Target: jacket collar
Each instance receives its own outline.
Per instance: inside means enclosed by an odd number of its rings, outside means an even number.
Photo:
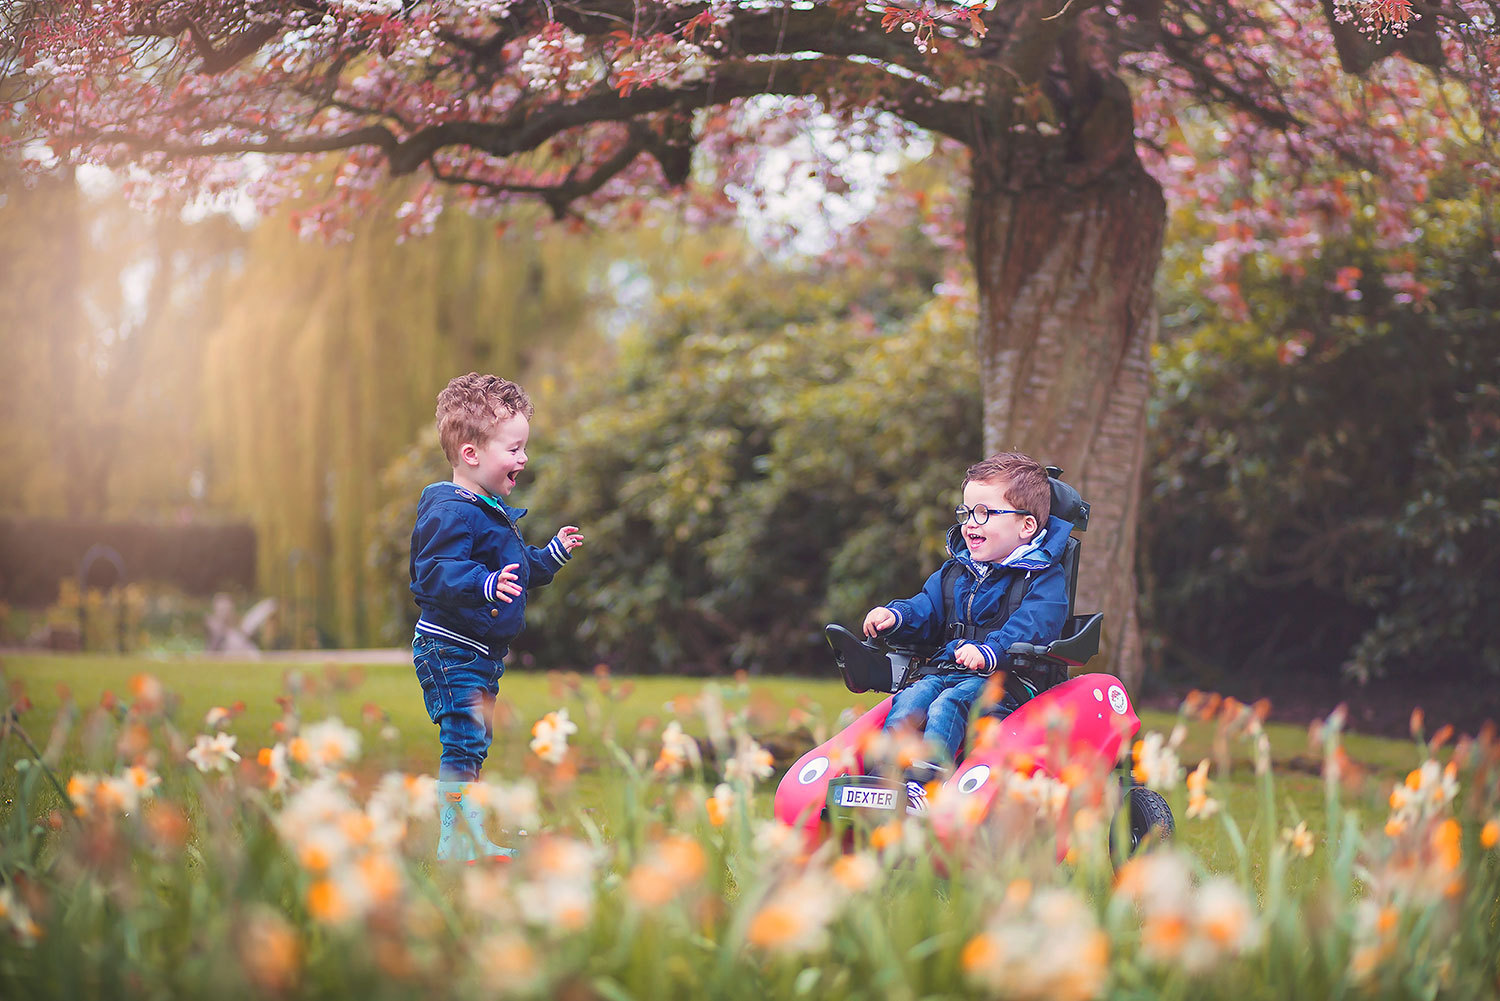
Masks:
[[[1042,570],[1061,559],[1073,525],[1054,516],[1049,516],[1049,521],[1039,541],[1020,547],[1004,559],[990,565],[1029,571]],[[954,525],[949,528],[947,536],[947,548],[951,557],[982,577],[986,571],[977,570],[978,564],[970,556],[966,545],[963,541],[961,526]]]
[[[526,508],[512,507],[499,498],[490,498],[496,503],[492,506],[474,492],[451,481],[440,481],[429,485],[424,490],[424,494],[430,491],[435,493],[439,499],[452,498],[485,509],[492,510],[496,507],[513,523],[528,513]]]

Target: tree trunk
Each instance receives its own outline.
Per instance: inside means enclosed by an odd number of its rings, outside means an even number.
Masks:
[[[1082,551],[1076,610],[1105,612],[1104,646],[1090,669],[1114,672],[1131,686],[1138,686],[1143,670],[1135,566],[1151,344],[1157,325],[1153,288],[1165,224],[1165,203],[1159,186],[1130,154],[1086,177],[1017,167],[975,152],[969,238],[979,295],[978,351],[984,397],[984,438],[987,451],[1017,450],[1059,467],[1093,508]]]

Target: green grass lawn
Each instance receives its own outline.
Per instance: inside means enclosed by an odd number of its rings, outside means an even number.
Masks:
[[[361,728],[365,739],[364,768],[435,773],[438,745],[409,664],[292,664],[282,661],[236,663],[204,658],[154,659],[111,656],[12,655],[0,660],[0,669],[12,685],[21,685],[35,706],[21,721],[36,742],[46,742],[54,719],[67,694],[84,710],[96,706],[108,691],[128,698],[130,678],[143,672],[156,676],[179,701],[172,719],[190,742],[211,707],[244,703],[244,711],[230,726],[245,757],[276,741],[271,727],[282,714],[276,700],[294,676],[302,678],[298,706],[306,723],[334,714]],[[852,696],[837,680],[759,677],[744,681],[654,677],[597,679],[512,671],[501,681],[496,738],[485,771],[501,778],[538,771],[528,747],[531,723],[550,710],[566,707],[580,728],[572,743],[579,749],[578,799],[597,802],[599,818],[607,827],[615,785],[610,779],[623,766],[606,750],[603,737],[637,753],[647,767],[656,754],[661,728],[675,716],[691,734],[704,735],[703,719],[696,711],[674,712],[673,699],[696,696],[713,684],[730,709],[747,712],[750,732],[775,750],[782,769],[812,742],[837,729],[840,712],[873,706],[877,695]],[[1280,827],[1304,819],[1312,830],[1322,833],[1324,812],[1319,751],[1309,747],[1305,726],[1276,724],[1274,714],[1268,730],[1273,752]],[[1350,735],[1344,744],[1351,759],[1368,770],[1377,795],[1415,766],[1420,756],[1413,743]],[[1232,867],[1235,857],[1218,821],[1189,820],[1185,815],[1186,799],[1181,787],[1167,794],[1177,819],[1179,840],[1217,870]],[[1257,794],[1248,746],[1236,742],[1228,781],[1216,773],[1214,793],[1244,826],[1247,842],[1265,835],[1251,827]],[[1194,720],[1179,754],[1187,769],[1212,753],[1212,725]],[[61,774],[91,766],[76,733],[62,760]],[[1170,731],[1177,718],[1170,713],[1144,712],[1142,730]],[[768,817],[777,776],[761,787],[755,812]],[[808,721],[789,727],[787,719],[796,708]],[[8,793],[15,776],[2,776],[0,792]]]

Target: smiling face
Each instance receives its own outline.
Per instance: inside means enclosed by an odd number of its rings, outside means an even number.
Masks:
[[[972,517],[960,528],[971,558],[979,562],[992,562],[1003,559],[1022,544],[1031,540],[1038,531],[1037,519],[1030,515],[992,514],[983,525],[976,524]],[[963,492],[963,505],[972,509],[982,506],[989,511],[1013,510],[1019,506],[1011,503],[1006,495],[1005,485],[996,481],[971,481],[965,485]]]
[[[524,414],[517,412],[497,423],[486,440],[482,444],[464,443],[459,447],[459,463],[454,469],[454,482],[468,489],[495,497],[508,496],[514,487],[520,473],[527,463],[526,446],[529,436],[529,422]]]

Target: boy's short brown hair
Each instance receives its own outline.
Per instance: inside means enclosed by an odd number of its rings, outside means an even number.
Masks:
[[[1051,487],[1046,469],[1034,459],[1022,453],[1005,452],[996,454],[968,468],[962,487],[974,481],[1001,484],[1009,503],[1034,515],[1039,526],[1044,529],[1050,516],[1051,500]]]
[[[524,389],[515,383],[497,376],[472,372],[451,380],[437,398],[436,420],[441,446],[450,464],[456,467],[459,462],[459,451],[464,443],[482,444],[488,439],[497,423],[519,413],[529,420],[533,414],[533,406]]]

